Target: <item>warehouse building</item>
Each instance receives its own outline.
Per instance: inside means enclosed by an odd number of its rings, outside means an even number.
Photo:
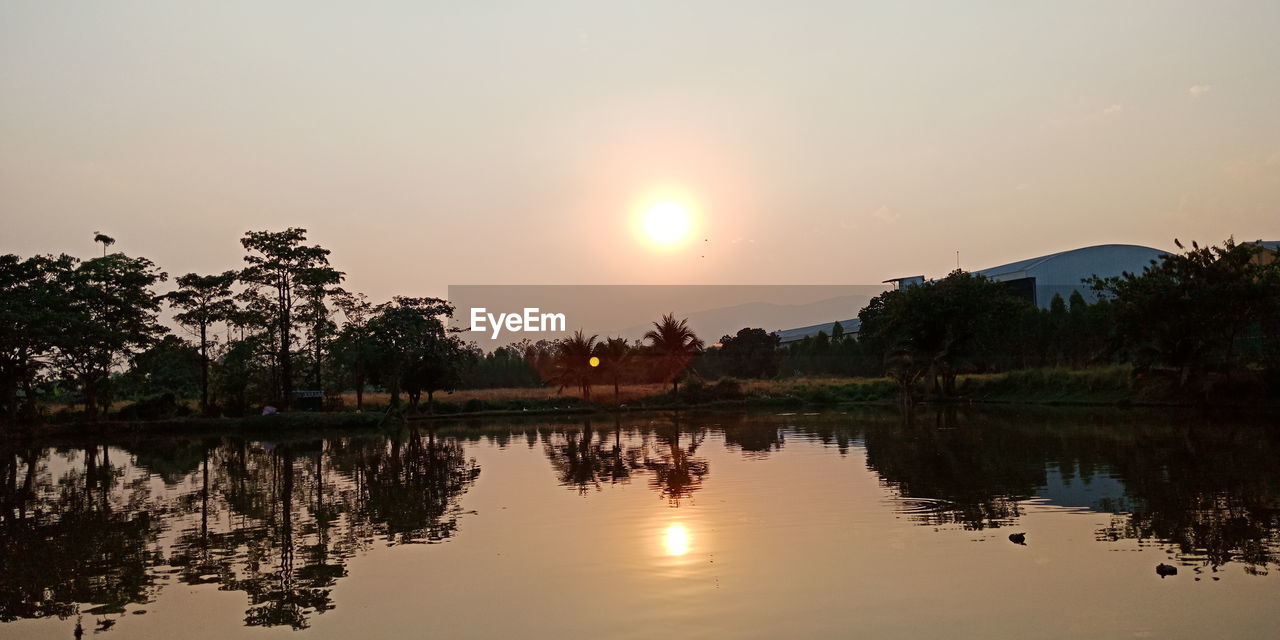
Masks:
[[[1123,273],[1140,273],[1167,252],[1154,248],[1136,245],[1106,244],[1065,251],[980,270],[973,273],[1007,284],[1015,294],[1026,299],[1043,308],[1048,308],[1055,294],[1067,301],[1073,292],[1079,291],[1087,302],[1096,301],[1096,293],[1083,281],[1095,276],[1104,277],[1119,276]]]
[[[1007,284],[1013,293],[1043,308],[1049,307],[1055,294],[1067,301],[1073,292],[1079,291],[1087,302],[1095,302],[1097,295],[1084,281],[1095,276],[1104,277],[1119,276],[1124,273],[1140,273],[1167,252],[1157,249],[1138,245],[1106,244],[1059,252],[980,270],[973,273]],[[814,336],[821,332],[831,335],[835,322],[776,331],[782,346]],[[926,282],[923,274],[883,281],[896,290]],[[859,333],[860,322],[855,318],[839,321],[846,335]],[[1265,247],[1276,243],[1261,243]]]

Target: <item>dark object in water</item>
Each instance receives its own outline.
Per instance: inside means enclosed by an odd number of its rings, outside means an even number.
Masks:
[[[1026,535],[1025,533],[1015,533],[1008,536],[1008,537],[1011,542],[1021,545],[1025,545]]]
[[[1163,578],[1167,576],[1176,575],[1178,569],[1174,566],[1161,563],[1156,566],[1156,573]]]

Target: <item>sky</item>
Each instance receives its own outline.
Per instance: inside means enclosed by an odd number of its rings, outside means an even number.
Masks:
[[[904,275],[942,275],[957,263],[970,270],[1101,242],[1173,248],[1173,240],[1280,239],[1280,2],[594,2],[57,2],[0,1],[0,252],[96,254],[95,230],[117,238],[115,250],[151,258],[172,275],[240,267],[244,231],[303,226],[348,276],[346,286],[380,300],[396,294],[443,296],[450,284],[864,284]],[[657,200],[677,201],[693,215],[687,243],[657,248],[637,233],[637,212]]]

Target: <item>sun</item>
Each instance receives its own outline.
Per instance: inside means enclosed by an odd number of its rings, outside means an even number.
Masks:
[[[654,243],[661,245],[672,245],[678,243],[688,235],[691,225],[691,218],[688,208],[679,203],[671,201],[663,201],[654,204],[644,211],[643,227],[646,234]]]

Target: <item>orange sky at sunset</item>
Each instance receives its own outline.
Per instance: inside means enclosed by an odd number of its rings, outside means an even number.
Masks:
[[[171,274],[238,267],[245,230],[305,226],[348,275],[347,286],[381,300],[395,293],[442,295],[449,283],[610,284],[872,284],[893,276],[943,273],[956,263],[972,269],[1089,244],[1120,242],[1171,248],[1174,239],[1280,238],[1280,44],[1273,34],[1280,10],[1275,3],[994,3],[957,9],[926,4],[867,7],[842,1],[794,6],[735,3],[648,3],[631,7],[572,2],[503,9],[403,3],[320,7],[307,3],[188,5],[9,2],[0,7],[0,252],[94,254],[93,231],[114,235],[119,251],[150,257]],[[635,231],[635,212],[668,191],[691,213],[689,241],[662,249]]]

